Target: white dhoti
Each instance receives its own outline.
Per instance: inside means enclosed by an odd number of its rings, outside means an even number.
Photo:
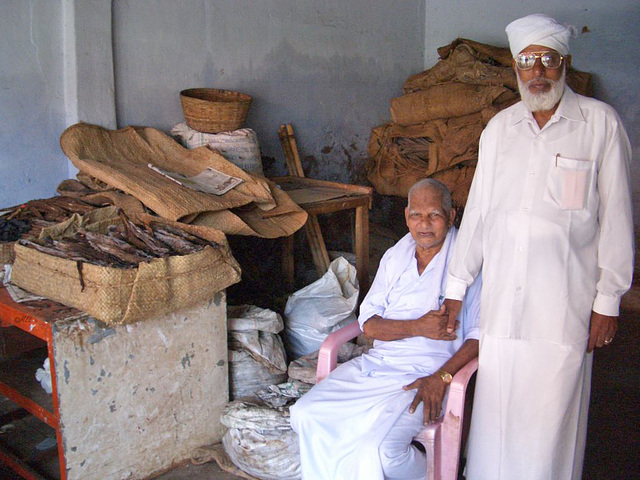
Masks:
[[[555,344],[545,341],[496,338],[483,334],[480,340],[479,366],[469,442],[466,480],[577,480],[581,478],[589,403],[592,356],[585,353],[585,342],[569,345]]]
[[[416,390],[405,391],[401,388],[423,375],[414,374],[388,375],[374,377],[361,375],[361,357],[340,366],[326,379],[297,401],[291,409],[291,425],[300,436],[300,452],[304,480],[394,480],[424,479],[426,475],[426,456],[410,444],[412,439],[421,429],[423,424],[423,409],[421,404],[412,415],[408,411]]]

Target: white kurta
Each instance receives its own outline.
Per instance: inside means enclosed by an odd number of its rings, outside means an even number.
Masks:
[[[629,165],[631,156],[629,140],[615,111],[604,103],[575,94],[568,87],[553,118],[541,129],[521,102],[496,115],[487,126],[480,140],[480,156],[449,272],[446,297],[462,299],[465,290],[481,267],[483,278],[481,333],[478,378],[470,436],[467,479],[559,479],[580,478],[584,448],[589,391],[591,355],[586,354],[591,311],[617,317],[621,297],[630,287],[633,270],[633,228]]]
[[[291,408],[291,425],[300,437],[301,466],[304,480],[382,480],[387,477],[405,480],[424,478],[426,473],[424,456],[410,445],[411,439],[422,427],[422,404],[412,415],[407,412],[416,391],[403,391],[402,387],[421,377],[433,373],[455,353],[466,339],[478,338],[479,297],[480,279],[471,287],[465,300],[457,340],[449,342],[418,337],[390,342],[376,342],[368,354],[341,365],[322,382],[314,387]],[[383,255],[374,281],[361,306],[359,320],[361,325],[373,315],[399,320],[414,319],[429,311],[439,309],[444,297],[447,265],[452,252],[457,230],[451,228],[442,248],[422,273],[418,275],[414,241],[409,233]]]

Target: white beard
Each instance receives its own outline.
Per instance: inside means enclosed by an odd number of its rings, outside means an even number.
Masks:
[[[560,101],[563,95],[566,83],[566,71],[563,67],[563,72],[560,79],[556,81],[544,78],[541,80],[551,85],[549,92],[536,93],[532,93],[528,87],[534,81],[539,82],[541,79],[532,79],[525,84],[521,81],[520,76],[516,74],[520,94],[522,100],[525,105],[531,112],[552,110],[556,104]]]

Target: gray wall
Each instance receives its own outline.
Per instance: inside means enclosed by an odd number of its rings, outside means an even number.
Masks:
[[[44,195],[51,196],[58,182],[67,176],[67,161],[60,151],[58,141],[60,134],[65,127],[64,121],[62,64],[61,5],[51,1],[27,2],[20,0],[1,1],[2,13],[0,17],[0,206],[7,206]]]
[[[205,86],[241,90],[255,97],[246,124],[257,131],[264,156],[276,158],[268,173],[284,174],[284,164],[276,132],[280,123],[293,123],[307,176],[344,181],[363,181],[363,167],[370,128],[388,120],[389,100],[400,93],[402,82],[409,76],[433,65],[437,60],[436,49],[460,36],[498,45],[506,45],[505,24],[518,17],[538,10],[590,31],[573,41],[574,67],[593,73],[596,96],[612,104],[622,115],[634,148],[633,177],[636,206],[636,224],[640,224],[640,123],[637,79],[640,60],[640,5],[636,0],[590,1],[579,2],[542,0],[533,7],[529,3],[512,1],[412,0],[397,2],[377,0],[0,0],[0,121],[0,207],[54,194],[58,182],[76,173],[59,149],[58,138],[65,127],[81,120],[113,128],[131,124],[152,126],[167,131],[183,119],[178,93],[183,88]]]
[[[139,124],[150,125],[167,131],[183,119],[178,92],[188,87],[212,87],[238,90],[250,94],[254,99],[246,124],[257,132],[263,155],[283,159],[276,131],[281,123],[293,123],[302,157],[315,157],[303,161],[306,175],[333,180],[355,181],[353,164],[362,165],[371,127],[387,121],[389,98],[399,94],[407,72],[421,69],[423,62],[423,1],[415,0],[402,2],[402,6],[383,0],[320,1],[316,0],[224,1],[193,0],[188,2],[145,0],[115,0],[114,5],[114,46],[118,125]],[[279,160],[274,173],[285,174],[284,163]]]

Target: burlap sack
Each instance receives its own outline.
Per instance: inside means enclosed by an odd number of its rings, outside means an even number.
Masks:
[[[488,105],[492,105],[501,95],[507,93],[509,89],[499,86],[487,86],[456,83],[434,85],[424,90],[411,93],[392,99],[390,111],[393,123],[405,126],[419,124],[435,119],[459,117],[479,112]]]
[[[493,46],[470,40],[460,38],[448,45],[438,48],[439,57],[443,60],[449,59],[453,52],[457,51],[460,45],[464,45],[469,48],[480,61],[492,65],[513,68],[513,59],[509,48]],[[567,84],[577,93],[587,96],[593,96],[593,86],[591,74],[570,68],[567,74]],[[515,80],[515,71],[512,78]]]
[[[78,124],[66,129],[61,138],[61,144],[64,152],[83,173],[133,196],[162,217],[189,223],[196,218],[206,218],[199,223],[230,234],[252,235],[273,238],[294,233],[306,222],[307,214],[284,194],[276,193],[272,184],[264,178],[252,175],[244,171],[206,147],[188,150],[167,135],[155,129],[127,127],[116,131],[107,130],[95,125]],[[209,166],[245,181],[223,195],[217,196],[200,192],[183,187],[147,168],[148,162],[164,169],[188,175],[195,175]]]
[[[377,170],[368,171],[367,177],[374,187],[377,192],[383,195],[391,195],[401,197],[407,197],[409,190],[414,183],[421,179],[428,177],[421,168],[419,164],[407,162],[401,169],[396,169],[397,165],[391,166],[387,165],[383,165]],[[475,166],[469,166],[461,165],[436,173],[430,177],[440,180],[451,190],[453,204],[457,207],[464,207],[468,198],[468,194],[475,169]]]
[[[447,59],[453,50],[454,51],[458,45],[463,44],[468,46],[476,52],[479,60],[487,63],[510,67],[512,63],[512,56],[509,48],[495,46],[486,44],[463,38],[458,38],[448,45],[441,47],[437,49],[438,54],[441,59]]]
[[[441,60],[428,70],[409,77],[403,85],[403,93],[409,93],[425,89],[433,85],[452,82],[482,85],[504,86],[516,91],[517,83],[514,70],[509,66],[496,65],[482,60],[483,56],[466,43],[461,43],[454,48],[446,59]]]
[[[395,170],[397,175],[381,174],[381,176],[393,180],[395,176],[401,176],[412,170],[419,170],[422,177],[429,176],[462,163],[468,164],[473,163],[477,160],[478,152],[478,140],[484,126],[483,116],[480,112],[466,116],[449,119],[440,119],[416,125],[406,127],[395,124],[389,124],[373,128],[368,147],[369,160],[367,166],[370,176],[376,171]],[[410,154],[398,147],[408,139],[416,139],[421,140],[422,150],[414,148]]]
[[[15,258],[11,280],[24,289],[86,312],[107,324],[127,324],[163,315],[210,300],[216,292],[240,281],[240,268],[231,254],[224,234],[207,228],[179,224],[154,217],[148,217],[180,228],[218,244],[189,255],[160,258],[138,264],[138,268],[124,269],[106,267],[55,257],[19,244],[15,246]]]

